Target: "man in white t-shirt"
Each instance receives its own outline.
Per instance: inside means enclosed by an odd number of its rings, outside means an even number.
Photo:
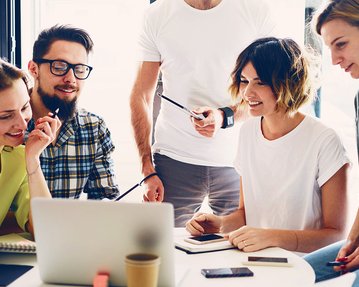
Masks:
[[[140,39],[141,62],[131,96],[132,123],[142,164],[142,173],[146,176],[157,171],[157,175],[146,180],[145,201],[162,201],[171,202],[175,209],[175,226],[183,226],[200,207],[205,196],[208,196],[210,206],[215,214],[228,214],[238,207],[239,195],[239,177],[234,168],[233,163],[237,147],[233,143],[237,141],[238,127],[233,123],[241,118],[240,112],[231,100],[228,90],[232,70],[238,55],[245,47],[257,38],[269,35],[274,29],[274,24],[271,20],[266,3],[260,0],[156,0],[145,13],[143,28]],[[196,112],[205,116],[204,120],[196,120],[182,112],[179,108],[167,101],[163,101],[155,128],[155,141],[151,149],[152,107],[155,87],[160,70],[162,74],[163,94],[167,97]]]

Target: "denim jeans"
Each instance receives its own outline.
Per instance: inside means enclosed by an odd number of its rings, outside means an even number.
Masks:
[[[330,261],[334,261],[340,249],[345,241],[341,241],[327,246],[304,256],[304,259],[311,265],[314,270],[316,278],[315,282],[319,282],[337,277],[342,274],[333,270],[333,267],[327,266],[326,267],[326,263]],[[359,280],[358,276],[359,274],[359,270],[355,270],[356,278],[352,286],[355,287],[359,287]]]
[[[214,214],[219,215],[229,214],[238,208],[239,202],[240,179],[238,174],[233,167],[214,167],[189,164],[172,159],[166,156],[155,153],[154,158],[155,169],[161,179],[164,186],[164,201],[172,203],[174,207],[175,215],[175,227],[184,227],[186,222],[192,218],[193,214],[199,210],[205,197],[208,196],[208,203]]]

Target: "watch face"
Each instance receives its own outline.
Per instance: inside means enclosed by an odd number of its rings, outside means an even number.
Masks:
[[[224,129],[230,127],[232,127],[234,124],[234,113],[232,109],[228,107],[223,107],[225,108],[218,108],[223,111],[224,115],[223,125],[222,128]]]
[[[227,118],[227,127],[233,126],[234,124],[234,116],[231,116]]]

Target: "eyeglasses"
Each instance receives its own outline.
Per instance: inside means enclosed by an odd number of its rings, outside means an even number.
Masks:
[[[71,64],[65,61],[61,60],[38,59],[34,59],[34,62],[39,63],[49,63],[50,65],[50,70],[53,75],[59,76],[63,76],[67,74],[70,69],[72,69],[76,78],[80,80],[84,80],[87,79],[91,72],[93,68],[93,67],[83,64]]]

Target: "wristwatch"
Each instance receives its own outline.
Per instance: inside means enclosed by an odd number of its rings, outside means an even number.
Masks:
[[[224,115],[222,129],[228,128],[233,126],[234,124],[234,113],[232,109],[228,107],[221,107],[223,108],[219,108],[219,110],[223,111]]]

